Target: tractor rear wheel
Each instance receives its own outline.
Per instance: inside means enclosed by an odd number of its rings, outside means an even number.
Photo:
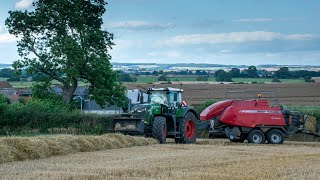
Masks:
[[[160,142],[158,143],[164,144],[166,141],[167,129],[166,122],[166,118],[165,118],[161,116],[156,116],[153,121],[152,136]]]
[[[197,119],[195,115],[191,112],[187,112],[185,115],[185,117],[181,119],[180,124],[180,137],[179,141],[182,143],[194,143],[196,140]]]
[[[264,144],[265,142],[265,137],[264,133],[260,130],[254,129],[256,130],[253,130],[248,134],[247,139],[249,143],[260,144]]]
[[[267,135],[267,141],[271,144],[282,144],[284,141],[284,137],[283,133],[279,130],[278,129],[274,129],[270,131],[269,131]]]

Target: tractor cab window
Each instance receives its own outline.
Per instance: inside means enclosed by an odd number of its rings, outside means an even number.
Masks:
[[[178,94],[176,93],[174,93],[174,100],[172,101],[176,102],[178,99]]]
[[[167,95],[165,91],[153,91],[149,96],[149,101],[152,103],[161,104],[168,105],[168,93]]]
[[[174,101],[175,95],[175,93],[174,92],[170,92],[169,95],[169,103],[173,103],[175,100]]]
[[[172,102],[176,102],[181,103],[182,102],[181,98],[182,100],[181,95],[181,93],[174,92],[173,95]]]
[[[174,92],[169,92],[169,105],[170,107],[174,107],[174,106],[176,99],[176,93]]]
[[[181,93],[177,93],[177,103],[180,103],[181,105],[182,101],[182,94]]]
[[[169,103],[171,107],[178,107],[178,106],[181,102],[181,93],[175,92],[170,92],[169,95],[170,99]]]

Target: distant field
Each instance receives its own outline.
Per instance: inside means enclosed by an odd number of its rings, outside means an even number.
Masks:
[[[157,81],[158,77],[154,76],[137,76],[137,82],[142,83],[152,83]]]
[[[171,80],[169,81],[198,81],[196,79],[198,78],[194,77],[175,77],[177,78],[173,77],[168,78]],[[210,77],[209,76],[208,81],[215,82],[216,82],[215,78],[214,77]]]
[[[21,82],[23,83],[16,81],[10,81],[9,83],[15,88],[25,88],[30,87],[35,83],[31,81],[29,82]]]
[[[235,82],[271,82],[272,80],[272,78],[233,78],[232,80]],[[305,82],[304,79],[279,79],[281,82],[286,83],[303,83]]]
[[[232,79],[234,83],[253,83],[251,82],[262,83],[270,82],[273,80],[270,78],[234,78]],[[135,83],[144,83],[149,84],[153,83],[158,82],[158,77],[154,76],[137,76],[137,82]],[[166,79],[168,79],[172,82],[200,82],[196,80],[196,77],[169,77]],[[30,87],[36,82],[32,81],[24,82],[14,81],[10,81],[10,84],[15,88],[25,88]],[[281,82],[286,83],[304,83],[304,79],[280,79]],[[216,82],[215,78],[213,77],[209,77],[207,82]],[[51,83],[56,84],[61,84],[57,81],[55,80]],[[8,79],[6,78],[0,78],[0,81],[5,81]],[[79,82],[79,85],[85,85],[85,83],[83,82]]]
[[[238,83],[242,82],[247,83],[255,82],[259,83],[270,82],[272,81],[272,78],[234,78],[232,79],[234,83]],[[151,83],[158,82],[158,77],[154,76],[138,76],[137,79],[137,83]],[[176,81],[197,81],[196,79],[198,78],[194,77],[169,77],[168,79],[173,82]],[[281,82],[286,83],[301,83],[305,82],[304,79],[280,79]],[[213,77],[209,77],[208,80],[208,82],[216,82],[215,78]]]
[[[32,81],[22,82],[23,83],[16,81],[10,81],[9,83],[15,88],[28,88],[32,86],[35,82],[36,81]],[[61,83],[55,80],[53,80],[52,83],[54,85],[60,85]],[[79,86],[83,86],[87,84],[83,82],[79,82],[78,84]],[[6,78],[2,78],[5,80],[6,80]]]
[[[206,83],[198,84],[183,83],[182,87],[184,90],[183,96],[186,101],[191,104],[200,104],[211,99],[215,99],[219,100],[223,99],[226,92],[232,90],[240,90],[263,91],[273,91],[277,93],[279,100],[280,104],[297,105],[320,105],[320,83],[287,83],[265,84],[210,84]],[[137,83],[133,84],[131,83],[126,85],[128,89],[136,89],[134,88],[145,89],[152,87],[150,84],[139,84]],[[156,84],[155,87],[173,87],[180,88],[180,84]]]
[[[309,143],[287,142],[283,145],[255,145],[246,143],[242,144],[231,143],[221,140],[206,140],[198,143],[189,145],[168,143],[164,145],[159,144],[155,145],[116,149],[93,152],[78,153],[46,159],[0,164],[0,178],[3,179],[167,179],[175,179],[179,180],[192,179],[206,180],[211,179],[247,179],[251,180],[262,179],[320,179],[320,145],[317,143]]]

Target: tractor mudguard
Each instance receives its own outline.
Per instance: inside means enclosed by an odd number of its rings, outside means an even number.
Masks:
[[[199,120],[199,117],[197,113],[192,109],[188,107],[183,107],[179,109],[176,115],[178,119],[179,118],[184,118],[187,112],[191,112],[195,115],[198,120],[197,127],[197,129],[203,129],[201,130],[209,129],[210,125],[210,121],[203,121]]]
[[[199,118],[196,112],[192,109],[188,107],[181,107],[178,111],[176,115],[177,118],[181,118],[185,117],[185,114],[189,111],[190,111],[195,115],[198,120]]]

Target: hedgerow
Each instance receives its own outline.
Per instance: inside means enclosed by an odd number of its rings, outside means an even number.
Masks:
[[[81,113],[77,110],[71,109],[69,105],[65,103],[56,101],[38,100],[31,100],[25,104],[19,103],[7,104],[6,101],[2,101],[0,97],[0,135],[7,135],[30,134],[40,133],[41,134],[60,132],[70,133],[75,134],[102,134],[106,132],[109,125],[113,117],[93,114],[85,114]]]

